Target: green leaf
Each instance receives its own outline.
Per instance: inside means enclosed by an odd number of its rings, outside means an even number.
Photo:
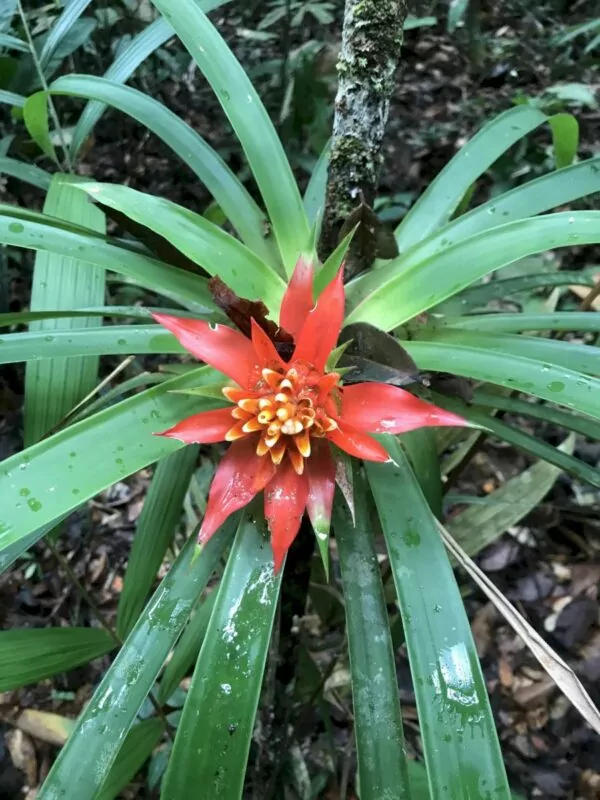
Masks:
[[[452,410],[470,420],[490,430],[495,436],[532,455],[558,467],[571,475],[596,487],[600,487],[600,470],[596,469],[582,461],[534,437],[519,430],[476,408],[459,403],[438,395],[435,399],[436,403],[442,407]]]
[[[438,342],[450,346],[479,348],[483,350],[499,352],[505,355],[513,355],[541,362],[541,373],[547,373],[546,365],[563,366],[573,371],[596,376],[600,375],[600,349],[595,346],[531,336],[521,336],[513,334],[495,333],[484,333],[477,330],[465,330],[449,328],[441,328],[435,332],[424,329],[420,332],[423,340]]]
[[[130,730],[114,763],[95,800],[114,800],[135,776],[150,756],[154,748],[158,743],[165,729],[164,723],[158,719],[147,719],[133,726]]]
[[[429,240],[398,260],[394,260],[369,274],[368,279],[350,283],[346,294],[353,310],[346,318],[346,323],[361,321],[371,322],[386,330],[396,327],[443,301],[491,272],[529,255],[564,246],[590,244],[600,241],[600,211],[555,213],[535,218],[516,221],[487,230],[453,244],[448,240],[439,244],[445,249],[430,255],[423,254],[431,248]]]
[[[178,155],[205,185],[232,224],[246,245],[265,261],[273,262],[274,256],[265,238],[265,216],[244,186],[219,155],[203,138],[171,111],[156,100],[137,90],[106,79],[84,75],[68,75],[58,78],[49,88],[50,93],[101,100],[105,103],[129,115],[153,132]]]
[[[226,525],[205,545],[199,558],[194,558],[195,541],[192,537],[157,590],[78,720],[77,727],[61,751],[38,795],[39,800],[52,800],[63,797],[75,797],[79,800],[94,800],[118,754],[127,734],[152,686],[171,648],[185,624],[198,595],[204,588],[231,537],[232,525]]]
[[[278,310],[286,285],[278,274],[243,244],[204,218],[168,200],[139,192],[128,187],[109,184],[89,183],[81,185],[83,189],[99,202],[123,213],[135,221],[146,225],[165,238],[179,250],[212,275],[218,275],[222,280],[242,297],[254,299],[259,298],[274,312]]]
[[[181,681],[197,658],[207,630],[217,597],[217,592],[214,588],[207,598],[203,600],[186,627],[174,650],[161,678],[158,696],[159,703],[165,704],[176,689]]]
[[[467,554],[473,556],[497,539],[510,528],[518,523],[540,504],[555,483],[562,470],[554,465],[541,461],[507,481],[503,486],[486,496],[484,504],[472,506],[455,516],[446,523],[446,528]],[[571,434],[559,448],[571,456],[575,443],[575,436]]]
[[[165,18],[161,18],[156,20],[133,38],[130,42],[119,54],[104,75],[105,79],[118,83],[125,83],[145,59],[169,40],[175,33]],[[87,104],[78,121],[73,132],[71,150],[73,159],[75,159],[85,141],[102,115],[106,107],[102,102],[91,101]],[[230,0],[203,0],[200,7],[207,13],[228,3]]]
[[[469,6],[469,0],[450,0],[447,21],[447,29],[449,33],[454,32],[459,25],[463,22]]]
[[[125,638],[133,627],[143,607],[154,580],[182,516],[183,501],[192,475],[194,471],[199,448],[196,444],[184,448],[164,458],[158,463],[139,518],[126,569],[123,589],[119,599],[117,615],[117,632],[121,638]]]
[[[51,176],[44,170],[33,165],[5,156],[0,156],[0,174],[9,175],[44,190],[49,188],[51,180]]]
[[[487,123],[449,162],[405,216],[396,230],[396,239],[401,253],[439,229],[449,221],[467,190],[498,158],[520,139],[547,120],[546,115],[529,105],[521,105],[510,109]]]
[[[71,257],[76,251],[78,261],[99,266],[136,279],[144,287],[205,311],[215,308],[205,279],[129,249],[118,246],[109,239],[93,235],[90,231],[37,213],[6,205],[0,205],[0,243]]]
[[[595,284],[592,278],[580,272],[562,270],[556,273],[544,273],[520,276],[515,278],[495,279],[483,284],[471,287],[445,301],[435,309],[435,313],[450,315],[459,314],[468,314],[474,310],[483,308],[491,301],[495,299],[504,299],[516,294],[522,293],[533,292],[539,289],[567,285],[579,285],[593,287]],[[471,318],[460,317],[456,324],[462,327],[462,320]],[[484,319],[482,314],[479,319]]]
[[[405,341],[404,345],[422,370],[449,372],[482,381],[498,384],[513,390],[525,392],[557,404],[569,406],[596,418],[600,417],[600,380],[586,376],[564,367],[547,364],[540,365],[539,361],[509,353],[497,352],[475,346],[469,346],[439,341]]]
[[[322,216],[324,210],[331,141],[329,141],[323,149],[313,169],[304,195],[303,202],[309,225],[320,227],[318,222]]]
[[[78,628],[48,628],[44,629],[25,629],[0,632],[0,691],[6,691],[30,684],[34,684],[45,678],[70,670],[109,652],[116,646],[113,638],[104,629]]]
[[[55,52],[64,38],[68,36],[70,31],[75,23],[90,4],[92,0],[73,0],[66,4],[62,14],[52,25],[49,31],[39,56],[39,62],[42,69],[45,72]]]
[[[10,91],[4,90],[0,90],[0,104],[6,104],[15,107],[19,108],[23,108],[26,102],[26,98],[19,94]]]
[[[358,226],[355,226],[343,239],[322,265],[321,269],[317,273],[314,280],[314,293],[317,298],[327,285],[334,279],[343,263],[355,233]]]
[[[29,48],[28,44],[17,37],[9,34],[0,33],[0,47],[10,49],[17,50],[23,52],[29,52]],[[0,10],[0,15],[3,13]]]
[[[47,103],[48,103],[47,97],[42,93],[36,93],[27,98],[23,106],[23,120],[29,134],[45,155],[51,159],[58,165],[59,161],[53,144],[50,135]]]
[[[170,393],[172,389],[184,388],[214,381],[215,372],[207,368],[201,368],[162,383],[64,429],[30,448],[4,460],[0,467],[0,552],[61,515],[75,508],[110,485],[174,452],[182,446],[180,442],[151,434],[170,427],[183,418],[197,412],[215,407],[214,402]]]
[[[345,608],[352,687],[360,792],[360,796],[366,800],[381,798],[410,798],[402,729],[395,661],[389,626],[389,621],[367,503],[367,484],[355,468],[354,480],[356,488],[356,520],[355,524],[344,500],[339,495],[334,507],[333,524],[339,557]]]
[[[600,440],[600,423],[587,417],[579,416],[570,412],[543,404],[495,394],[489,394],[481,390],[475,390],[472,401],[477,405],[508,411],[515,414],[523,415],[555,424],[594,439]]]
[[[158,325],[126,325],[124,326],[107,326],[93,330],[84,330],[70,329],[65,331],[54,329],[52,334],[29,332],[3,335],[0,341],[0,363],[12,363],[21,361],[38,362],[45,370],[52,365],[52,357],[61,358],[86,357],[102,355],[128,355],[134,353],[182,353],[186,352],[173,335]],[[73,402],[66,408],[64,413],[76,404]],[[70,365],[65,363],[60,365],[66,368]],[[45,420],[38,418],[40,424]],[[48,427],[39,433],[45,433]],[[52,410],[48,405],[48,413]]]
[[[440,325],[480,331],[506,332],[529,331],[547,331],[554,330],[588,332],[600,332],[600,314],[570,311],[572,312],[557,312],[537,314],[519,313],[492,313],[451,318],[440,320]]]
[[[44,360],[28,366],[26,370],[24,411],[25,421],[25,444],[32,444],[44,435],[93,389],[97,382],[99,361],[95,356],[66,360],[60,359],[60,353],[50,351]],[[104,300],[105,286],[105,271],[100,267],[83,264],[71,256],[40,252],[36,255],[30,305],[32,311],[101,304]],[[53,178],[43,207],[46,215],[77,224],[103,234],[105,230],[105,219],[101,211],[88,202],[76,187],[79,179],[57,173]],[[32,322],[28,336],[42,338],[51,336],[51,332],[67,332],[74,327],[85,328],[92,334],[101,330],[102,320],[96,316],[77,320],[58,319]]]
[[[3,549],[0,553],[0,573],[5,571],[21,556],[40,539],[49,534],[69,515],[65,514],[53,522],[34,531],[25,537],[20,539],[15,543]]]
[[[129,317],[144,320],[152,320],[152,313],[173,314],[175,310],[171,308],[164,308],[143,306],[118,306],[106,306],[86,307],[75,309],[59,310],[51,309],[43,311],[10,312],[5,314],[0,314],[0,328],[12,326],[28,325],[33,321],[52,319],[78,318],[96,316],[109,318],[114,317]],[[215,315],[211,313],[202,315],[195,311],[191,312],[177,308],[176,313],[180,317],[210,319]]]
[[[451,797],[455,800],[479,798],[483,790],[498,799],[510,797],[495,725],[469,624],[458,588],[434,519],[405,456],[396,441],[390,437],[381,437],[396,463],[390,464],[365,463],[386,541],[403,622],[416,698],[430,789],[433,798]]]
[[[247,75],[221,36],[205,15],[199,0],[179,0],[176,10],[170,0],[151,0],[174,28],[185,46],[212,87],[242,145],[252,172],[264,201],[287,273],[291,275],[297,259],[309,241],[310,230],[297,185],[283,148],[268,114]]]
[[[549,123],[552,131],[554,148],[554,153],[556,168],[560,169],[568,166],[572,163],[576,156],[579,142],[579,125],[577,120],[573,115],[566,113],[558,113],[549,118]]]
[[[212,800],[232,800],[242,796],[246,766],[282,575],[274,576],[272,552],[256,522],[247,515],[242,518],[220,587],[215,605],[186,700],[161,795],[164,800],[178,800],[188,795],[190,786],[202,786],[204,795]]]

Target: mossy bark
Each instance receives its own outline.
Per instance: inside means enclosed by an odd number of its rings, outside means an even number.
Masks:
[[[326,257],[338,243],[338,235],[345,219],[360,204],[361,196],[368,205],[373,205],[378,184],[382,159],[381,147],[389,111],[389,104],[394,85],[394,78],[401,51],[403,26],[407,13],[407,0],[346,0],[344,18],[341,53],[338,63],[339,84],[335,104],[335,112],[325,211],[319,248],[321,257]],[[347,272],[350,276],[368,267],[375,256],[375,237],[362,235],[352,248],[347,263]]]

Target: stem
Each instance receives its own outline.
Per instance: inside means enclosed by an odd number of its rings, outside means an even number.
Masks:
[[[44,91],[46,92],[49,112],[58,135],[63,151],[65,172],[73,173],[73,168],[69,152],[63,130],[60,123],[53,100],[48,91],[48,84],[45,77],[23,8],[21,0],[17,0],[17,6],[35,68]]]
[[[339,84],[336,99],[325,211],[319,249],[322,259],[330,254],[337,245],[340,230],[345,220],[358,205],[362,196],[369,206],[373,205],[378,185],[382,159],[381,149],[394,83],[395,70],[399,61],[403,34],[403,25],[407,15],[407,0],[346,0],[343,27],[341,53],[338,63]],[[348,278],[370,266],[375,256],[376,246],[374,234],[363,230],[363,235],[355,237],[346,266]]]

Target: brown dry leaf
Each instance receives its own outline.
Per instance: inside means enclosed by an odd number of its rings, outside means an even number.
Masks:
[[[524,686],[515,691],[513,695],[515,702],[520,706],[524,708],[533,708],[539,705],[555,691],[556,685],[551,676],[547,675],[540,680],[533,683],[528,686]]]
[[[498,666],[499,678],[502,685],[507,688],[511,688],[513,681],[513,673],[512,668],[509,662],[506,659],[502,658],[499,661]]]
[[[262,301],[254,301],[241,298],[218,277],[214,276],[210,280],[208,286],[216,304],[246,337],[251,338],[251,318],[258,324],[275,344],[290,348],[293,346],[293,337],[288,332],[281,328],[274,322],[268,319],[269,310]]]
[[[18,728],[22,731],[42,741],[58,746],[62,746],[76,725],[75,720],[53,713],[39,711],[32,709],[25,709],[18,718],[16,723]]]
[[[29,787],[33,787],[37,785],[37,776],[38,772],[36,755],[34,746],[32,741],[22,730],[16,729],[6,733],[5,738],[13,764],[25,774],[26,782]]]
[[[569,288],[571,292],[581,299],[585,301],[590,293],[594,293],[594,299],[591,301],[590,308],[596,311],[600,311],[600,295],[597,294],[597,287],[593,288],[582,286],[570,285]],[[592,276],[596,283],[600,284],[600,273],[597,273]]]
[[[483,658],[487,654],[491,640],[491,624],[497,617],[497,613],[492,603],[487,603],[475,613],[471,627],[479,658]]]
[[[600,733],[600,712],[573,671],[542,638],[460,547],[442,525],[438,522],[438,529],[447,548],[496,607],[511,626],[522,638],[531,652],[556,683],[560,690],[566,695],[583,717],[597,733]]]

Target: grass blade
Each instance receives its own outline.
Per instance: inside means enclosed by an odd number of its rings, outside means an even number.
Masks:
[[[50,93],[100,100],[135,119],[154,133],[177,154],[205,185],[232,224],[246,245],[264,260],[273,262],[273,254],[264,236],[266,217],[240,181],[214,149],[197,133],[175,114],[159,102],[138,90],[98,77],[72,74],[58,78],[49,88]]]
[[[559,330],[564,331],[600,332],[600,314],[585,312],[569,311],[537,314],[529,313],[497,313],[483,314],[452,318],[448,318],[441,321],[440,325],[482,331],[506,332]],[[573,284],[572,280],[567,278],[568,284]]]
[[[45,191],[49,189],[51,181],[51,175],[44,170],[34,165],[30,164],[5,156],[0,156],[0,174],[8,175],[23,181],[44,190]]]
[[[47,629],[25,629],[0,632],[0,691],[6,691],[31,684],[73,668],[105,654],[115,648],[115,640],[103,629],[79,628],[49,628]]]
[[[205,279],[129,249],[117,245],[107,238],[95,236],[84,228],[68,224],[56,219],[15,207],[2,205],[0,209],[0,243],[68,257],[77,251],[77,261],[105,268],[135,279],[141,285],[165,296],[177,298],[180,303],[187,302],[197,308],[214,311],[215,307]]]
[[[108,206],[147,226],[167,240],[211,275],[217,275],[229,286],[244,298],[261,299],[273,313],[278,310],[285,287],[283,279],[254,253],[229,234],[204,218],[168,200],[139,192],[128,187],[102,183],[86,183],[81,186],[91,197]]]
[[[595,418],[600,418],[600,380],[563,367],[546,363],[542,364],[533,359],[477,347],[439,341],[403,341],[403,345],[422,370],[447,371],[477,380],[496,384],[527,393],[554,403],[574,408]]]
[[[25,443],[30,444],[38,440],[84,397],[91,391],[97,381],[98,369],[98,358],[93,356],[64,360],[50,355],[47,359],[28,365],[26,372],[24,409],[25,423]],[[104,300],[105,282],[105,270],[98,266],[82,265],[77,259],[70,256],[41,252],[36,255],[30,306],[33,311],[102,304]],[[76,187],[78,179],[63,175],[54,175],[44,206],[45,214],[103,233],[106,228],[103,212],[89,204]],[[30,323],[31,335],[48,335],[52,332],[77,327],[91,330],[102,325],[101,318],[91,317],[77,320],[57,319]]]
[[[356,488],[355,525],[346,502],[338,495],[333,514],[333,524],[338,551],[344,597],[352,686],[360,793],[361,798],[385,798],[410,799],[406,761],[403,746],[403,737],[395,662],[381,577],[367,505],[367,484],[355,468],[354,481]]]
[[[347,295],[352,310],[345,323],[364,321],[371,322],[386,330],[390,330],[435,306],[490,273],[529,255],[575,244],[583,245],[600,242],[600,211],[584,212],[561,212],[513,222],[493,228],[454,243],[447,239],[438,243],[439,252],[432,252],[433,239],[428,240],[408,253],[348,285]]]
[[[24,451],[4,460],[0,467],[0,552],[89,499],[110,485],[180,449],[181,443],[151,434],[170,427],[183,418],[197,412],[215,407],[215,403],[206,399],[171,393],[175,389],[188,388],[215,381],[215,372],[206,368],[201,368],[162,383],[68,427]]]
[[[168,456],[158,463],[140,515],[125,574],[124,585],[119,600],[117,615],[117,632],[121,638],[125,638],[133,627],[142,609],[181,517],[183,502],[196,462],[199,446],[192,445]]]
[[[131,728],[115,761],[95,800],[114,800],[134,777],[148,758],[164,732],[164,723],[157,719],[147,719],[135,725]]]
[[[205,15],[199,0],[179,0],[175,9],[171,0],[151,0],[170,23],[212,87],[243,148],[265,204],[287,274],[291,273],[300,254],[309,244],[310,230],[296,182],[279,138],[264,106],[247,75],[221,36]]]
[[[39,61],[41,69],[45,72],[55,52],[60,45],[61,41],[69,32],[72,27],[90,4],[92,0],[73,0],[65,5],[63,12],[60,16],[52,25],[49,31],[39,56]]]
[[[458,206],[466,191],[502,154],[523,137],[547,120],[547,116],[530,105],[521,105],[510,109],[487,123],[450,161],[405,216],[396,230],[396,237],[399,249],[403,252],[447,223]]]
[[[542,502],[555,483],[562,470],[554,465],[541,461],[507,481],[503,486],[486,496],[484,504],[472,506],[452,518],[446,525],[448,531],[468,555],[475,555],[498,538],[510,528],[517,524]],[[571,456],[575,443],[575,438],[572,434],[559,448]]]
[[[282,575],[274,577],[271,547],[265,544],[262,530],[247,515],[242,518],[219,590],[216,603],[198,660],[183,712],[161,794],[162,800],[177,800],[188,795],[190,786],[202,786],[206,797],[216,800],[233,800],[242,796],[246,766]]]
[[[495,725],[469,624],[459,591],[433,517],[406,458],[397,442],[390,437],[383,438],[395,464],[365,464],[386,541],[403,621],[416,698],[431,795],[435,798],[451,797],[455,800],[470,800],[486,792],[498,799],[510,797]]]
[[[75,797],[79,800],[94,800],[117,756],[143,702],[150,691],[169,652],[186,622],[198,595],[202,591],[230,540],[232,528],[226,524],[203,549],[201,557],[194,559],[195,541],[192,537],[159,587],[80,717],[75,730],[60,753],[38,795],[38,800],[53,800],[66,797]]]

